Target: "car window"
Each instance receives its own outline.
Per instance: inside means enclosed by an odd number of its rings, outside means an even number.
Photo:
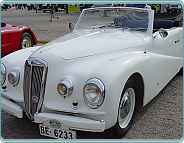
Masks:
[[[5,23],[1,23],[1,27],[5,27],[7,25]]]

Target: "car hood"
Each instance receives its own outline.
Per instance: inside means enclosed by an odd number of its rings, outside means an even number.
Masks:
[[[39,56],[36,54],[47,54],[51,53],[64,59],[68,60],[72,59],[85,57],[90,56],[97,55],[114,51],[132,48],[140,45],[144,43],[144,41],[141,37],[140,34],[135,34],[135,32],[126,31],[118,30],[90,30],[82,31],[78,30],[72,32],[53,41],[43,46],[36,51],[32,56]]]

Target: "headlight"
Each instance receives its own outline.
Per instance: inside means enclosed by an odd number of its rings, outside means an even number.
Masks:
[[[89,106],[91,108],[95,109],[100,107],[102,104],[104,100],[105,96],[105,89],[104,84],[98,79],[95,78],[88,80],[85,85],[84,88],[83,92],[84,96],[84,101],[88,107]]]
[[[20,77],[20,73],[18,69],[15,69],[11,71],[8,75],[8,80],[10,83],[11,84],[14,86],[18,85]]]
[[[1,87],[3,85],[6,79],[6,69],[4,65],[5,64],[1,64]]]
[[[73,91],[74,85],[71,79],[67,78],[62,79],[60,82],[59,82],[57,87],[58,91],[64,98],[67,97],[71,95]]]

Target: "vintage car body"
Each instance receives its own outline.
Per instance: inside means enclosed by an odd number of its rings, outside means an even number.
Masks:
[[[37,44],[37,39],[35,35],[32,30],[28,27],[23,25],[17,27],[13,25],[4,23],[1,23],[1,56],[4,56],[10,53],[20,49],[30,47]]]
[[[144,106],[156,96],[166,85],[183,67],[183,27],[176,27],[168,26],[172,21],[160,21],[154,22],[154,13],[151,9],[125,8],[91,8],[83,11],[73,31],[72,32],[49,43],[41,47],[35,47],[21,50],[8,55],[2,59],[1,70],[1,83],[2,87],[1,94],[1,105],[4,110],[20,118],[23,118],[23,111],[34,122],[40,124],[40,133],[44,135],[59,138],[55,128],[53,129],[54,134],[50,135],[51,129],[49,124],[55,122],[67,125],[62,130],[79,130],[97,132],[102,132],[107,129],[112,129],[115,134],[118,138],[122,137],[129,129],[133,121],[136,111]],[[110,26],[104,24],[111,15],[112,17]],[[163,29],[166,22],[168,22],[166,29]],[[159,28],[158,23],[163,24]],[[97,22],[97,26],[92,24]],[[93,21],[96,17],[97,20]]]

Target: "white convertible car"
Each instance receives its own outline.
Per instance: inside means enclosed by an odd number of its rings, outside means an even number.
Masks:
[[[76,138],[76,130],[95,132],[102,132],[107,129],[111,129],[117,138],[123,137],[129,129],[133,121],[136,111],[142,108],[158,94],[177,73],[182,73],[183,65],[183,27],[177,26],[173,27],[175,21],[161,19],[154,20],[154,12],[150,9],[132,8],[112,7],[110,8],[92,8],[83,10],[76,25],[69,24],[72,32],[49,43],[41,47],[35,47],[17,51],[2,58],[1,69],[1,107],[6,111],[21,119],[26,112],[27,117],[32,121],[39,124],[40,134],[51,137],[69,139]]]

